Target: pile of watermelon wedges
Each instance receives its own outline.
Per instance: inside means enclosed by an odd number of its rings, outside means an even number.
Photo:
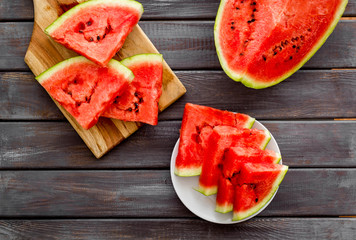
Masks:
[[[175,175],[186,177],[200,175],[198,191],[208,196],[217,193],[216,204],[216,211],[222,213],[233,212],[233,220],[237,221],[245,219],[257,212],[267,204],[278,188],[288,170],[288,166],[278,164],[281,159],[280,153],[265,149],[271,137],[269,131],[251,129],[255,119],[247,115],[214,109],[212,108],[188,103],[185,107],[181,129],[179,147],[175,168]]]
[[[157,126],[158,116],[158,104],[162,91],[163,57],[159,54],[141,54],[125,59],[120,62],[112,58],[123,45],[127,36],[138,22],[143,12],[143,8],[140,3],[130,0],[92,0],[80,4],[67,11],[49,26],[45,31],[55,41],[83,56],[74,57],[59,63],[36,77],[38,81],[54,99],[62,105],[76,120],[84,129],[88,129],[96,124],[100,116],[127,121],[137,121]]]

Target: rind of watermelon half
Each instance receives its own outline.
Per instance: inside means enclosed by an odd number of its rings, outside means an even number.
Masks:
[[[36,80],[43,86],[53,99],[60,103],[76,120],[84,129],[88,129],[95,125],[99,117],[111,103],[117,94],[123,91],[134,78],[133,73],[127,68],[119,62],[113,59],[108,63],[107,67],[102,67],[81,56],[71,58],[59,63],[36,77]]]
[[[240,145],[243,142],[232,142],[232,138],[241,138],[242,135],[238,135],[247,133],[239,133],[233,129],[233,127],[220,126],[216,127],[214,131],[221,131],[215,134],[220,140],[213,139],[213,135],[209,138],[209,142],[207,146],[208,149],[205,153],[205,160],[203,164],[202,172],[199,179],[199,186],[195,189],[204,195],[209,196],[217,193],[218,189],[218,184],[217,179],[220,172],[218,166],[222,160],[225,149],[227,149],[231,147]],[[258,145],[254,141],[252,146],[257,147],[261,149],[265,149],[267,145],[271,138],[269,131],[263,130],[252,129],[251,131],[255,130],[256,132],[255,136],[264,137],[257,139],[261,141]],[[247,140],[246,140],[245,144],[252,144]],[[224,135],[228,134],[225,140]],[[263,132],[263,134],[257,133],[257,132]],[[221,144],[218,146],[217,144]],[[222,131],[219,130],[222,129]]]
[[[153,125],[157,125],[158,121],[158,104],[162,91],[163,60],[162,54],[139,54],[122,60],[121,63],[130,69],[134,73],[135,77],[124,93],[123,93],[116,98],[114,102],[101,116],[111,118],[127,121],[132,121],[141,122]]]
[[[204,128],[219,126],[237,126],[241,128],[251,128],[254,123],[255,119],[247,115],[230,112],[190,103],[187,103],[185,107],[183,117],[179,143],[179,149],[174,171],[177,176],[187,177],[200,175],[202,167],[202,156],[203,149],[202,144],[204,144],[209,135],[209,131],[203,136],[197,132],[197,128],[203,131]],[[194,141],[197,137],[201,139],[201,143]]]
[[[143,8],[142,4],[133,0],[91,0],[79,4],[64,13],[45,29],[45,33],[50,36],[56,41],[68,48],[73,50],[94,62],[104,67],[122,46],[127,36],[131,31],[133,26],[136,25],[143,13]],[[73,36],[69,40],[68,36],[78,33],[72,29],[74,29],[75,25],[79,25],[83,21],[89,20],[91,15],[80,16],[82,12],[94,10],[97,11],[100,6],[101,12],[93,14],[93,18],[96,18],[100,24],[109,24],[115,26],[114,32],[115,37],[107,40],[108,36],[105,29],[105,33],[100,40],[104,40],[106,35],[105,41],[109,41],[104,50],[96,41],[96,37],[94,37],[90,43],[87,43],[84,37],[74,39]],[[109,19],[100,19],[107,11],[114,8],[119,8],[123,11],[127,11],[130,15],[127,19],[121,18],[127,21],[133,21],[123,26],[116,26],[118,24],[113,20],[109,23]],[[55,34],[62,28],[67,27],[68,23],[71,27],[67,29],[63,36]],[[102,34],[101,29],[90,30],[90,34]],[[90,48],[96,50],[91,52]],[[102,50],[99,55],[98,50]],[[84,19],[84,17],[89,19]]]
[[[334,15],[333,19],[330,23],[327,29],[321,37],[317,40],[312,48],[300,59],[299,63],[289,70],[282,75],[270,80],[269,82],[260,80],[249,73],[247,69],[235,70],[231,69],[227,61],[223,55],[222,47],[220,41],[219,36],[220,38],[221,23],[223,18],[225,7],[228,7],[230,0],[221,0],[215,22],[214,29],[214,37],[218,58],[223,69],[228,76],[235,81],[240,82],[247,87],[257,89],[261,89],[273,86],[288,78],[289,77],[303,66],[316,52],[324,43],[333,31],[342,15],[345,10],[348,0],[341,0],[337,10]]]
[[[251,208],[245,211],[238,212],[234,211],[232,221],[239,221],[249,217],[254,214],[256,213],[266,206],[266,205],[274,195],[275,193],[278,189],[280,184],[283,180],[288,170],[288,166],[282,165],[281,170],[278,176],[275,180],[272,186],[270,191],[258,204]]]

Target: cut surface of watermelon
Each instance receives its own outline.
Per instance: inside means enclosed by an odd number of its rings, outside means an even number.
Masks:
[[[38,81],[54,99],[62,105],[77,121],[84,129],[88,129],[95,125],[99,117],[112,102],[116,96],[122,93],[127,87],[134,77],[133,73],[126,67],[116,60],[111,60],[106,67],[102,67],[88,60],[84,57],[78,56],[59,63],[36,77]]]
[[[218,183],[218,178],[221,173],[220,172],[219,166],[222,162],[225,151],[229,148],[235,146],[252,147],[256,147],[262,149],[266,147],[271,137],[270,133],[268,131],[253,129],[243,129],[234,127],[226,126],[218,126],[213,129],[213,131],[208,140],[207,146],[204,152],[204,161],[202,165],[202,169],[201,174],[199,180],[199,186],[197,190],[207,196],[217,193]]]
[[[252,215],[257,212],[267,204],[277,190],[284,177],[288,170],[287,166],[277,164],[257,163],[247,163],[243,164],[239,178],[239,185],[235,185],[235,194],[233,206],[233,221],[238,221],[246,218]]]
[[[259,1],[253,0],[236,1],[232,0],[221,0],[214,27],[214,36],[217,52],[221,66],[228,76],[236,81],[240,81],[245,85],[252,88],[265,88],[281,82],[303,66],[322,45],[333,30],[343,13],[348,1],[344,0],[312,0],[308,1],[302,0],[271,1],[263,0]]]
[[[146,123],[153,125],[157,125],[158,119],[158,104],[162,91],[162,82],[163,60],[162,55],[158,54],[141,54],[122,60],[121,63],[130,69],[136,77],[134,79],[124,93],[118,96],[110,107],[104,112],[102,116],[105,117],[113,118],[125,121],[136,121]]]
[[[254,122],[254,118],[249,117],[248,115],[224,111],[208,107],[187,103],[185,107],[183,117],[180,134],[179,150],[175,166],[175,174],[179,176],[198,176],[201,172],[203,157],[203,148],[212,131],[213,127],[221,125],[241,127],[242,128],[251,128]]]
[[[238,178],[241,168],[244,163],[278,163],[281,159],[280,154],[275,152],[271,150],[261,150],[260,148],[248,147],[242,147],[240,146],[236,147],[232,147],[225,151],[222,163],[220,179],[219,178],[216,206],[216,212],[226,213],[233,210],[233,201],[234,189],[235,188],[231,186],[237,185]]]
[[[67,11],[49,26],[44,31],[57,42],[74,51],[86,57],[99,65],[105,66],[115,54],[123,45],[126,38],[133,28],[138,22],[143,12],[143,8],[141,4],[135,1],[129,0],[91,0],[80,4]]]

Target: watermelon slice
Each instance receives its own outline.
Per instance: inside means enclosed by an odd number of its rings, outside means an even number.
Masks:
[[[123,45],[126,38],[133,28],[138,22],[143,12],[143,8],[141,4],[135,1],[129,0],[92,0],[80,4],[67,11],[49,26],[44,31],[57,42],[74,51],[86,57],[101,66],[105,66],[115,54]]]
[[[206,150],[204,154],[204,160],[201,173],[199,180],[199,186],[197,190],[207,196],[217,193],[218,184],[218,180],[220,173],[219,166],[222,162],[225,151],[229,148],[234,146],[253,147],[257,147],[261,149],[265,148],[271,138],[270,134],[268,131],[253,129],[243,129],[234,127],[226,126],[218,126],[213,129],[213,131],[208,140],[207,146]]]
[[[234,189],[233,185],[236,185],[237,175],[241,170],[242,163],[278,163],[281,158],[280,154],[275,152],[271,150],[262,150],[258,148],[247,147],[249,148],[238,146],[240,147],[233,147],[227,150],[224,155],[222,163],[222,170],[218,184],[218,188],[216,204],[216,211],[221,213],[225,213],[229,212],[233,210],[233,199],[234,193]]]
[[[123,92],[127,87],[134,77],[133,73],[127,68],[119,62],[115,60],[111,60],[106,67],[102,67],[92,62],[81,56],[78,56],[59,63],[36,77],[38,81],[56,101],[58,101],[77,121],[84,129],[88,129],[95,125],[99,117],[113,101],[115,97]]]
[[[215,23],[214,32],[215,43],[221,66],[228,76],[236,81],[240,81],[249,88],[265,88],[276,84],[284,80],[300,68],[322,45],[333,30],[343,13],[348,1],[344,0],[307,0],[263,1],[249,0],[240,1],[230,0],[221,0]]]
[[[277,190],[285,175],[288,170],[288,166],[281,165],[277,164],[259,163],[247,163],[243,164],[239,178],[239,185],[236,185],[235,190],[235,194],[233,206],[233,221],[238,221],[246,218],[252,215],[257,212],[267,204]]]
[[[255,120],[247,115],[229,112],[203,106],[187,103],[184,110],[183,118],[181,127],[179,147],[178,155],[176,159],[175,170],[175,174],[179,176],[195,176],[200,175],[203,161],[203,148],[212,131],[213,127],[221,125],[241,127],[244,128],[251,128]]]
[[[112,105],[104,112],[102,116],[112,118],[119,119],[125,121],[137,121],[147,123],[153,125],[157,125],[158,119],[158,104],[162,91],[162,82],[163,60],[162,55],[158,54],[141,54],[128,58],[124,59],[121,63],[130,69],[134,73],[135,77],[126,91],[115,99]]]

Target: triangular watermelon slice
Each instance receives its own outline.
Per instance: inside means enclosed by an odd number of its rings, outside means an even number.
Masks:
[[[163,61],[162,55],[158,54],[141,54],[122,60],[121,63],[130,69],[134,73],[135,77],[125,92],[116,98],[111,106],[104,112],[102,116],[105,117],[113,118],[125,121],[136,121],[146,123],[153,125],[157,125],[158,119],[158,104],[162,91],[162,83]]]
[[[138,22],[143,12],[143,8],[141,4],[135,1],[129,0],[91,0],[80,4],[67,11],[49,26],[44,31],[57,42],[74,51],[86,57],[99,65],[105,66],[115,54],[123,45],[126,38],[133,28]]]
[[[233,212],[233,221],[238,221],[246,218],[252,215],[257,212],[267,204],[277,190],[284,177],[288,170],[288,166],[276,164],[258,163],[245,163],[242,167],[238,179],[239,184],[235,188],[235,192]]]
[[[187,103],[185,107],[183,117],[180,134],[180,138],[178,155],[176,159],[175,170],[175,174],[179,176],[198,176],[201,172],[203,157],[203,147],[212,131],[213,127],[221,125],[232,126],[243,128],[251,128],[255,119],[248,116],[249,115],[242,114],[219,110],[214,108]]]
[[[108,63],[107,67],[102,67],[92,62],[81,56],[71,58],[59,63],[36,77],[38,81],[56,101],[60,103],[77,121],[84,129],[88,129],[95,125],[99,117],[113,101],[115,97],[123,92],[134,78],[133,73],[126,67],[119,62],[113,59]]]
[[[225,151],[229,148],[234,146],[255,147],[262,149],[266,147],[271,137],[269,132],[264,130],[250,129],[243,129],[234,127],[226,126],[218,126],[214,128],[212,133],[209,138],[206,149],[204,153],[204,160],[201,173],[199,180],[199,187],[197,190],[207,196],[217,193],[218,184],[218,180],[220,173],[219,166],[222,162]]]
[[[221,213],[225,213],[229,212],[233,210],[233,202],[234,190],[233,184],[236,185],[237,174],[241,171],[242,164],[247,163],[278,163],[281,158],[280,154],[275,152],[271,150],[261,150],[260,148],[244,147],[239,146],[237,147],[233,147],[227,150],[224,155],[222,163],[221,174],[219,179],[217,196],[216,203],[216,211]]]

